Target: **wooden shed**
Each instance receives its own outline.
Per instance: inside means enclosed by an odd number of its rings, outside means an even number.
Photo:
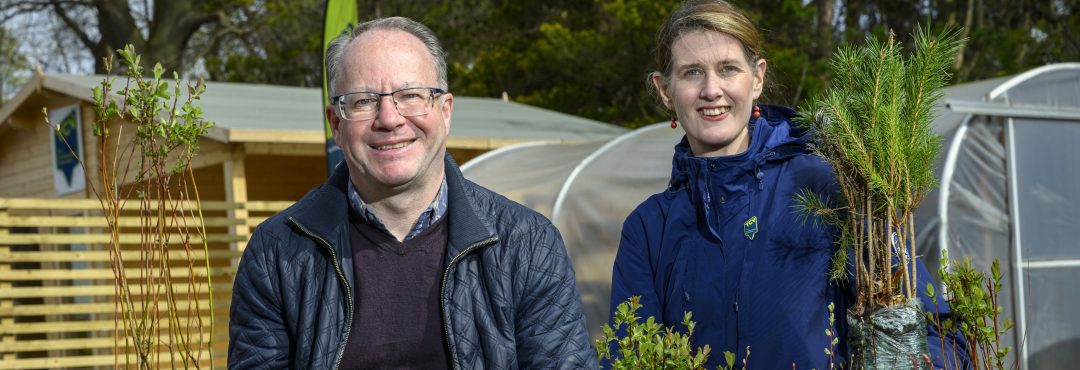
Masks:
[[[112,280],[115,266],[105,245],[110,240],[96,198],[86,183],[95,183],[97,142],[91,129],[94,116],[91,88],[100,84],[104,77],[45,74],[31,79],[11,101],[0,107],[0,369],[112,366],[128,360],[115,340],[117,307]],[[201,150],[192,162],[206,217],[208,251],[193,251],[200,263],[206,262],[207,270],[172,271],[171,276],[198,276],[204,283],[185,304],[203,303],[196,316],[213,313],[213,355],[201,353],[198,361],[223,366],[227,344],[228,304],[236,262],[252,228],[269,215],[291,203],[327,178],[320,89],[210,82],[198,103],[215,126],[200,140]],[[457,96],[448,150],[462,163],[492,149],[523,142],[574,143],[608,139],[626,130],[573,116],[501,100]],[[66,155],[71,152],[57,144],[55,132],[44,123],[42,108],[47,108],[53,123],[66,122],[65,134],[87,162],[87,175]],[[138,216],[127,214],[128,232],[137,233]],[[139,235],[128,235],[125,248],[136,248]],[[213,287],[212,297],[204,291],[206,284]],[[133,268],[125,256],[124,268]]]

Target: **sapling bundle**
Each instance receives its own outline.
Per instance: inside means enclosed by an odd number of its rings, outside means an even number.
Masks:
[[[126,82],[121,85],[110,76],[114,57],[105,58],[105,66],[110,75],[92,91],[96,116],[93,125],[97,146],[96,164],[97,182],[87,183],[100,202],[110,237],[108,244],[115,287],[114,367],[146,369],[168,367],[201,368],[204,361],[213,359],[214,308],[208,241],[191,161],[198,151],[200,139],[214,124],[202,118],[202,110],[194,104],[204,89],[202,81],[182,89],[178,75],[172,74],[176,83],[171,90],[160,64],[155,65],[150,78],[144,78],[139,54],[129,45],[117,52],[126,68]],[[127,239],[125,234],[138,227],[137,240]],[[79,163],[90,173],[86,163],[80,158]],[[209,304],[199,303],[204,295]],[[204,320],[210,329],[204,331]]]
[[[802,113],[802,120],[813,128],[816,142],[815,152],[831,164],[836,174],[840,199],[822,199],[807,191],[798,196],[803,211],[837,227],[840,232],[840,247],[834,257],[833,278],[850,278],[857,295],[848,313],[848,320],[852,325],[852,344],[856,361],[868,368],[900,366],[901,358],[910,366],[925,353],[925,321],[908,321],[922,318],[917,299],[914,211],[936,182],[932,167],[940,147],[940,138],[932,131],[933,107],[940,99],[949,75],[949,69],[960,45],[954,31],[933,36],[920,28],[914,36],[914,50],[905,58],[900,44],[891,35],[885,42],[870,37],[865,45],[842,47],[831,59],[834,82],[823,94],[813,99]],[[872,326],[880,329],[882,325],[894,325],[892,331],[921,332],[921,347],[914,353],[900,348],[900,353],[888,354],[889,350],[878,347],[874,335],[863,336]],[[918,345],[919,339],[899,339],[901,344]]]

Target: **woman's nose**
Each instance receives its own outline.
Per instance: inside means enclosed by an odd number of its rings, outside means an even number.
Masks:
[[[698,97],[706,101],[714,101],[723,96],[722,82],[720,78],[710,73],[702,82],[701,90]]]

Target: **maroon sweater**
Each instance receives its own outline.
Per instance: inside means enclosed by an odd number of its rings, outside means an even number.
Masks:
[[[350,242],[352,247],[355,282],[355,313],[342,364],[343,369],[448,369],[448,355],[442,328],[439,293],[448,236],[447,217],[443,217],[418,235],[402,243],[364,222],[354,222],[350,230]]]

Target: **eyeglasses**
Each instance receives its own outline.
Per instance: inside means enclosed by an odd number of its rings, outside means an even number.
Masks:
[[[446,93],[443,89],[433,88],[406,88],[389,93],[357,92],[340,95],[331,98],[331,102],[336,105],[338,117],[351,121],[375,119],[379,112],[383,96],[390,96],[399,114],[406,117],[426,115],[433,106],[435,96]]]

